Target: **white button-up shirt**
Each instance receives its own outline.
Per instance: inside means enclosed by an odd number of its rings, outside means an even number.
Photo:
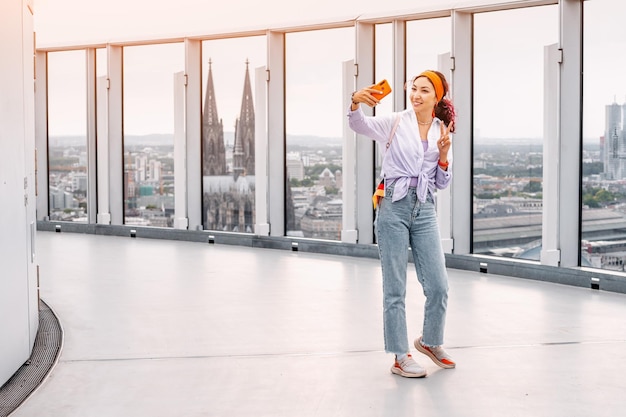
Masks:
[[[448,186],[452,178],[450,168],[452,160],[450,151],[448,156],[449,166],[447,172],[438,166],[439,154],[437,141],[440,137],[440,124],[444,122],[435,117],[427,134],[428,146],[425,152],[421,139],[416,116],[414,111],[410,109],[388,115],[372,117],[365,116],[359,105],[357,110],[348,112],[349,126],[355,132],[369,137],[378,143],[383,156],[382,171],[381,175],[385,181],[385,186],[394,184],[394,190],[392,201],[398,201],[406,196],[412,177],[417,179],[416,191],[418,199],[423,203],[430,192],[434,199],[436,189],[442,189]],[[390,146],[385,149],[398,114],[401,118]]]

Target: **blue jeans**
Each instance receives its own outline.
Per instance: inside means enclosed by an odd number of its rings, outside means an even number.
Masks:
[[[415,187],[409,188],[407,197],[392,203],[393,185],[385,189],[385,198],[381,200],[376,217],[376,232],[383,276],[384,330],[385,351],[400,354],[409,352],[407,332],[405,302],[408,258],[407,251],[410,244],[417,276],[426,298],[424,309],[423,336],[422,342],[428,346],[438,346],[443,344],[443,340],[448,294],[448,282],[444,256],[441,244],[434,203],[430,193],[426,202],[422,203],[417,199]]]

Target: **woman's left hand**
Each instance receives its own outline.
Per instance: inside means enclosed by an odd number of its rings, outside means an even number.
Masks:
[[[437,142],[438,149],[440,154],[439,159],[442,163],[447,163],[447,156],[451,145],[450,132],[452,128],[454,122],[450,122],[450,123],[446,128],[443,122],[440,125],[440,137]]]

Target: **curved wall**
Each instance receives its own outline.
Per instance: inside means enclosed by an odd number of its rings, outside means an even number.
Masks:
[[[35,196],[34,99],[34,63],[33,0],[2,0],[0,4],[0,14],[3,22],[0,26],[0,231],[0,320],[0,387],[22,366],[30,356],[38,328],[38,309],[37,270],[35,262]]]

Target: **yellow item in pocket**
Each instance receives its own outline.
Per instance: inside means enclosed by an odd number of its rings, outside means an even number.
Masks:
[[[374,209],[376,209],[380,202],[380,199],[384,198],[385,193],[384,188],[384,181],[381,181],[378,185],[372,197]]]

